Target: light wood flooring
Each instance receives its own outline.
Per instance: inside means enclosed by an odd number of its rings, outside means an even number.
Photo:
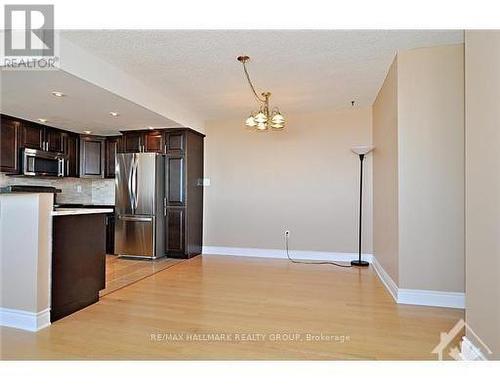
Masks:
[[[34,334],[11,328],[0,328],[2,359],[436,359],[430,352],[439,340],[440,332],[448,330],[465,314],[460,310],[395,304],[372,269],[346,269],[323,265],[292,264],[285,261],[238,257],[200,256],[176,265],[102,297],[99,302],[65,318]],[[308,339],[308,334],[314,335],[313,341]],[[327,337],[331,340],[315,340]]]
[[[119,258],[118,256],[110,255],[106,255],[106,288],[100,291],[100,297],[122,288],[174,265],[182,261],[183,260],[169,259],[161,259],[152,261],[146,260],[139,260],[131,258]]]

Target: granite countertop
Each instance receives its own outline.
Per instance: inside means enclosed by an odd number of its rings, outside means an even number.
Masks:
[[[91,214],[108,213],[112,213],[115,211],[111,208],[57,208],[56,210],[52,212],[52,216],[61,216],[76,215]]]
[[[61,190],[50,186],[40,186],[20,185],[11,185],[0,188],[0,193],[61,193]]]
[[[116,206],[113,204],[93,203],[87,203],[83,204],[77,203],[67,203],[61,202],[63,203],[57,202],[59,203],[53,205],[55,206],[53,207],[58,208],[74,209],[79,208],[113,208]]]

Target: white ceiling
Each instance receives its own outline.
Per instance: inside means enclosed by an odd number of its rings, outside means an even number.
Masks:
[[[48,120],[47,124],[56,127],[81,133],[88,130],[97,135],[104,135],[117,134],[119,130],[136,129],[144,129],[149,126],[156,127],[179,127],[176,123],[108,91],[60,70],[48,71],[17,71],[1,70],[1,112],[7,114],[37,122],[40,117]],[[51,91],[60,91],[67,95],[62,98],[53,97]],[[109,116],[110,111],[121,113],[118,117]]]
[[[181,125],[167,118],[176,104],[189,110],[201,123],[208,119],[245,116],[257,107],[244,77],[241,64],[236,61],[237,55],[246,54],[253,58],[248,67],[258,91],[272,91],[271,104],[278,105],[284,114],[347,107],[352,99],[360,106],[371,105],[385,77],[387,71],[397,51],[406,49],[463,42],[463,32],[458,30],[433,31],[429,30],[335,30],[153,30],[74,30],[60,32],[62,38],[83,50],[62,53],[66,64],[72,54],[74,63],[84,70],[93,70],[103,75],[106,80],[116,81],[116,73],[121,71],[126,86],[138,86],[133,80],[142,81],[140,92],[132,88],[127,96],[118,91],[113,83],[106,85],[82,76],[73,68],[70,73],[63,71],[1,71],[1,112],[26,119],[47,118],[52,126],[79,132],[89,130],[96,134],[115,134],[119,130],[151,127],[176,127]],[[67,96],[61,99],[53,97],[50,91],[63,91]],[[110,110],[122,113],[115,119],[109,115]],[[134,95],[144,105],[134,103]],[[116,71],[105,70],[107,63]]]
[[[157,91],[176,95],[204,119],[244,115],[256,107],[243,75],[241,64],[236,61],[237,55],[246,54],[253,58],[248,68],[258,90],[268,90],[273,93],[271,104],[280,106],[282,113],[310,111],[349,106],[352,99],[362,106],[371,105],[384,79],[389,66],[397,51],[406,49],[463,42],[463,32],[459,30],[396,30],[388,31],[368,30],[338,31],[324,30],[243,30],[233,31],[185,30],[181,31],[165,30],[82,30],[60,32],[66,39],[139,79]]]

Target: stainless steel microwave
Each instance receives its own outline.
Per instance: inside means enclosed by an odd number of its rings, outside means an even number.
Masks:
[[[24,148],[21,153],[21,160],[22,174],[28,176],[45,176],[60,177],[64,176],[64,154],[60,153],[50,152],[34,149]]]

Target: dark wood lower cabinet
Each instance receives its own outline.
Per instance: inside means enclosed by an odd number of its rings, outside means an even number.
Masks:
[[[82,215],[53,216],[53,245],[52,268],[51,297],[51,323],[98,301],[99,297],[99,291],[105,287],[105,267],[106,235],[105,214],[86,214]]]
[[[185,249],[185,208],[181,207],[171,207],[167,209],[167,224],[166,237],[168,252],[168,257],[175,257],[186,258],[187,256]]]

